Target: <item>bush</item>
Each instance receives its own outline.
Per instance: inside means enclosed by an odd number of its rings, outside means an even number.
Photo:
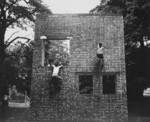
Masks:
[[[128,83],[128,96],[129,100],[133,101],[134,100],[141,100],[143,96],[143,90],[147,88],[148,82],[145,78],[141,77],[137,77],[139,78],[135,78],[129,82]]]
[[[10,96],[11,99],[14,100],[17,98],[17,92],[13,90],[12,89]]]
[[[25,100],[25,95],[23,94],[18,94],[17,98],[15,99],[19,102],[24,102]]]

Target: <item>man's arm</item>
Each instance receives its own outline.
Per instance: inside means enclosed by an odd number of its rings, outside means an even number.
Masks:
[[[62,65],[59,66],[60,68],[64,66]]]

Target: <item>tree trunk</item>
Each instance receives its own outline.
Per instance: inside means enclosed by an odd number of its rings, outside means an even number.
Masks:
[[[140,50],[140,68],[139,66],[140,70],[139,68],[140,72],[140,76],[142,77],[145,77],[146,73],[145,69],[146,67],[146,58],[145,53],[146,55],[145,48],[144,44],[143,39],[141,39],[140,44],[141,45],[140,48],[141,52]]]
[[[5,47],[4,42],[5,30],[1,30],[0,35],[0,101],[1,101],[4,94],[6,94],[7,88],[6,87],[6,83],[4,81],[4,68],[3,64],[5,57]]]

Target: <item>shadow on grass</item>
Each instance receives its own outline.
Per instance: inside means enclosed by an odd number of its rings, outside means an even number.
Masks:
[[[150,122],[150,97],[146,98],[146,97],[144,98],[143,96],[142,100],[134,101],[131,102],[131,100],[128,104],[129,121],[130,122]],[[0,122],[30,122],[32,121],[28,121],[28,112],[29,108],[14,108],[8,107],[7,114],[5,117],[0,116]],[[43,121],[46,122],[64,122],[66,121],[56,120],[53,120],[49,121]],[[86,120],[85,122],[92,122],[87,120]],[[69,121],[72,122],[78,122],[76,121]],[[1,112],[1,106],[0,108],[0,112]],[[2,113],[0,113],[0,115],[2,115]],[[83,119],[82,122],[84,122]]]
[[[1,113],[3,112],[2,107],[0,107],[0,122],[27,122],[27,115],[29,108],[14,108],[8,107],[6,111],[5,109],[5,113]]]
[[[128,118],[129,122],[150,122],[150,97],[143,97],[139,98],[135,100],[131,101],[131,99],[128,103]]]

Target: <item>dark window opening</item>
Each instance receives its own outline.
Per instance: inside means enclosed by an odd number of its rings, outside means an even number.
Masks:
[[[103,75],[102,79],[103,77],[103,94],[115,94],[116,89],[115,88],[115,84],[116,76],[114,75]]]
[[[79,75],[79,93],[82,94],[92,94],[93,90],[93,76],[91,75]]]

